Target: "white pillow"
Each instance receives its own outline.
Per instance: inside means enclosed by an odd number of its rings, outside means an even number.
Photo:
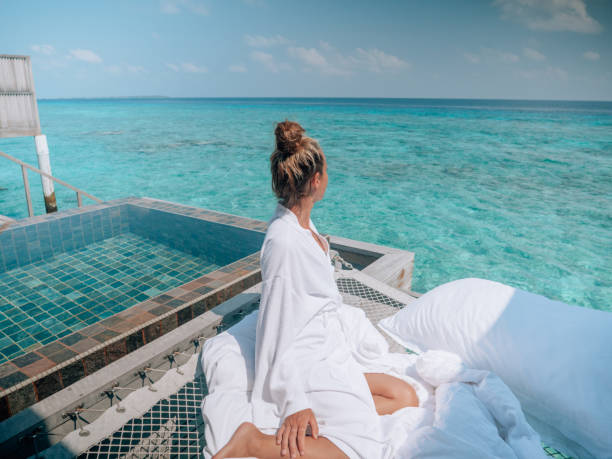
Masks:
[[[439,349],[457,353],[470,367],[493,371],[510,387],[520,401],[524,411],[545,425],[538,429],[546,443],[567,453],[582,457],[612,458],[612,313],[572,306],[499,283],[481,279],[462,279],[439,286],[395,314],[381,321],[378,325],[401,344],[416,351]]]

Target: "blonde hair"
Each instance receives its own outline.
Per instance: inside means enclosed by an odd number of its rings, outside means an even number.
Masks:
[[[323,173],[324,159],[323,153],[317,141],[313,139],[303,135],[305,131],[298,123],[287,120],[277,124],[275,129],[276,147],[270,158],[272,178],[272,188],[281,203],[286,207],[291,208],[305,196],[310,195],[310,181],[316,172]]]

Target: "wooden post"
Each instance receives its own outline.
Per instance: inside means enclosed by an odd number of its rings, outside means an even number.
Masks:
[[[29,216],[29,217],[33,217],[34,215],[32,203],[31,198],[29,183],[27,172],[27,170],[23,165],[22,168],[22,174],[24,185]]]
[[[35,140],[39,169],[52,176],[49,157],[49,152],[46,135],[36,135],[34,138]],[[47,213],[57,212],[57,207],[54,189],[53,181],[41,175],[45,206]]]

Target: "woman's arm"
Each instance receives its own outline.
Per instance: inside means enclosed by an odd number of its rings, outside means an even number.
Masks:
[[[304,389],[304,385],[297,367],[299,363],[294,361],[290,348],[296,335],[296,316],[292,313],[295,308],[290,306],[300,302],[299,298],[292,289],[291,280],[287,278],[277,276],[264,282],[262,292],[256,339],[256,369],[255,378],[263,380],[263,389],[262,393],[264,400],[275,404],[277,408],[277,416],[282,419],[293,413],[310,408]]]
[[[295,359],[293,348],[295,340],[307,324],[329,300],[326,295],[311,293],[319,291],[321,285],[316,274],[316,267],[309,264],[309,254],[300,249],[295,242],[281,237],[264,242],[262,250],[262,290],[256,340],[256,355],[254,396],[261,396],[264,401],[274,405],[277,417],[283,421],[278,438],[283,445],[283,449],[289,448],[293,452],[305,443],[306,426],[310,425],[313,433],[318,432],[318,427],[307,396],[304,390],[303,376],[307,373]]]
[[[317,422],[312,409],[305,409],[287,417],[282,425],[277,432],[276,437],[276,444],[281,446],[281,454],[283,456],[289,452],[292,457],[296,457],[299,450],[300,455],[305,455],[305,438],[308,426],[310,425],[312,437],[317,440],[319,431]]]

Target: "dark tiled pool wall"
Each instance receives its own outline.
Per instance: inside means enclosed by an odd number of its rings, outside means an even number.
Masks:
[[[129,227],[131,232],[164,244],[195,256],[204,257],[216,264],[222,266],[258,251],[263,243],[264,234],[235,226],[204,220],[156,209],[137,206],[129,206]]]
[[[53,257],[64,252],[81,249],[88,245],[129,231],[128,205],[120,205],[81,213],[32,224],[10,227],[0,233],[0,272],[6,271]]]
[[[224,265],[259,250],[265,234],[231,225],[233,218],[224,216],[230,224],[219,223],[158,209],[128,204],[122,204],[27,225],[19,225],[0,232],[0,272],[6,271],[50,258],[62,253],[83,248],[90,244],[128,232],[134,233],[196,256],[203,256],[217,264]]]

